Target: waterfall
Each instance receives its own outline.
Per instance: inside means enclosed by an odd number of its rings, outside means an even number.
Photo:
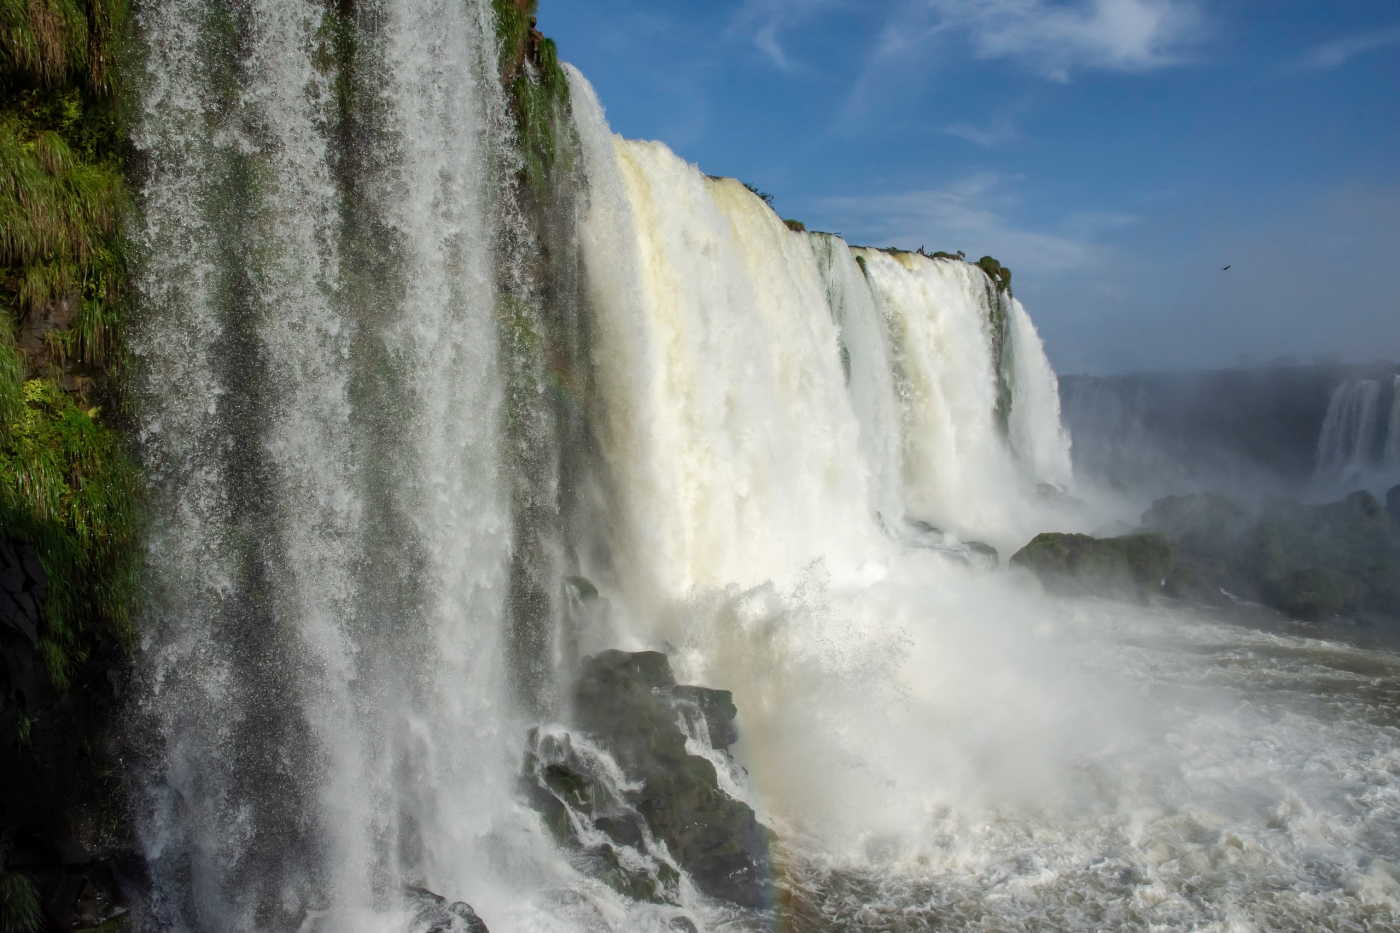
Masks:
[[[1043,345],[1025,309],[1019,301],[1011,299],[1008,320],[1011,335],[1008,345],[1012,361],[1012,401],[1008,426],[1012,444],[1031,476],[1041,481],[1064,488],[1071,486],[1073,481],[1070,433],[1062,426],[1058,381],[1043,350]]]
[[[1382,470],[1391,475],[1400,476],[1400,376],[1395,376],[1392,386],[1392,401],[1387,432],[1387,438],[1382,460]]]
[[[625,589],[677,596],[695,585],[751,584],[790,576],[815,560],[850,569],[880,551],[881,528],[901,529],[903,514],[966,534],[1009,540],[1021,534],[1036,483],[1068,483],[1068,443],[1059,424],[1057,388],[1039,339],[1020,305],[997,293],[982,270],[966,263],[849,247],[837,236],[790,231],[770,208],[733,179],[709,178],[659,144],[613,138],[587,83],[571,71],[592,205],[580,231],[597,329],[602,442],[616,493]],[[998,383],[1013,384],[1010,425],[998,423]]]
[[[660,145],[613,139],[594,104],[575,102],[595,210],[584,221],[584,254],[597,321],[597,378],[605,404],[600,427],[605,457],[615,486],[620,526],[619,571],[629,589],[674,598],[695,585],[752,584],[790,573],[820,557],[839,562],[869,536],[866,472],[857,452],[859,430],[840,361],[837,326],[827,308],[825,290],[812,250],[738,181],[707,178]],[[575,76],[575,97],[587,102],[589,94]]]
[[[146,622],[144,719],[154,722],[145,835],[161,924],[194,929],[293,927],[320,915],[330,929],[358,929],[372,912],[395,910],[402,876],[462,878],[473,854],[461,841],[485,831],[510,790],[498,699],[503,687],[500,624],[509,528],[498,447],[502,387],[496,375],[489,130],[494,80],[488,4],[384,4],[345,21],[319,3],[257,2],[233,9],[191,0],[143,9],[140,29],[150,45],[137,141],[153,168],[144,188],[141,285],[145,310],[135,342],[145,379],[141,444],[155,495],[148,557],[154,588]]]
[[[856,249],[885,317],[893,350],[893,372],[901,407],[905,501],[912,516],[936,525],[1005,542],[1017,538],[1028,516],[1040,517],[1028,491],[1040,483],[1064,486],[1071,482],[1067,438],[1060,424],[1056,381],[1033,325],[1017,301],[999,293],[981,269],[963,262],[908,253]]]
[[[422,888],[471,903],[495,933],[862,928],[1194,928],[1381,923],[1395,904],[1394,727],[1373,702],[1400,679],[1389,662],[1156,607],[1049,598],[1024,571],[1002,572],[981,541],[1008,554],[1037,532],[1088,522],[1075,490],[1055,375],[1031,320],[996,265],[851,245],[838,236],[792,229],[738,180],[707,176],[662,144],[615,137],[587,79],[572,69],[541,98],[553,52],[530,27],[528,4],[474,0],[356,3],[172,0],[138,10],[144,53],[135,139],[142,163],[134,331],[137,443],[149,482],[145,616],[130,718],[138,829],[150,876],[152,930],[461,933],[469,914],[426,911]],[[650,651],[644,746],[677,717],[670,741],[746,832],[744,872],[766,874],[767,827],[775,833],[782,917],[719,901],[675,827],[657,831],[632,765],[605,733],[617,716],[598,698],[588,727],[578,684],[637,664]],[[1400,468],[1400,378],[1339,388],[1318,444],[1319,476]],[[1335,685],[1359,669],[1371,686],[1353,696]],[[535,55],[506,63],[512,40]]]
[[[1350,381],[1338,386],[1332,394],[1317,443],[1317,457],[1312,484],[1315,495],[1326,496],[1345,493],[1357,488],[1370,488],[1383,493],[1386,487],[1400,480],[1400,377],[1395,377],[1389,386],[1376,378]]]

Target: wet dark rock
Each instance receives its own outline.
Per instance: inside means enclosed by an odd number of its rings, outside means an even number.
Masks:
[[[711,746],[718,750],[725,750],[739,739],[736,722],[737,710],[730,691],[720,690],[696,686],[676,686],[670,693],[678,700],[692,704],[704,720]]]
[[[406,894],[415,909],[412,927],[413,933],[489,933],[488,928],[469,904],[459,901],[449,903],[446,898],[422,887],[407,887]]]
[[[1137,534],[1108,539],[1098,539],[1084,534],[1042,533],[1011,557],[1010,565],[1030,569],[1051,591],[1076,595],[1089,593],[1109,596],[1141,599],[1160,590],[1172,567],[1172,550],[1166,538],[1157,534]]]
[[[45,929],[113,931],[131,926],[126,904],[139,902],[146,869],[131,840],[120,778],[124,764],[115,719],[121,706],[116,699],[128,673],[124,652],[99,640],[93,656],[65,693],[55,688],[40,651],[48,589],[47,574],[30,545],[14,540],[0,541],[0,837],[11,841],[0,872],[19,871],[33,882]]]
[[[575,693],[575,713],[579,727],[598,738],[631,778],[644,782],[635,804],[653,832],[704,893],[750,907],[764,907],[771,899],[768,831],[758,824],[752,809],[720,792],[714,766],[706,759],[685,753],[685,737],[677,723],[674,678],[665,655],[655,652],[606,651],[584,662]],[[689,691],[682,698],[701,697],[718,719],[726,739],[732,726],[732,698],[717,691],[707,695]]]
[[[1359,604],[1369,594],[1366,585],[1355,577],[1324,568],[1313,567],[1289,572],[1263,582],[1262,589],[1268,603],[1296,618],[1308,621],[1319,621],[1336,617],[1348,608]]]
[[[1169,496],[1156,500],[1142,516],[1141,523],[1144,528],[1166,535],[1179,550],[1201,557],[1223,558],[1235,553],[1254,525],[1254,517],[1234,502],[1222,496],[1207,494]]]
[[[900,538],[905,545],[937,551],[954,561],[982,570],[996,570],[1000,565],[999,553],[993,546],[981,541],[962,541],[952,534],[947,534],[924,520],[905,518],[905,532]]]
[[[984,542],[974,540],[965,542],[967,549],[987,562],[993,567],[999,566],[1000,561],[999,557],[999,553],[995,547]]]
[[[763,908],[772,904],[769,831],[758,823],[751,808],[721,791],[714,765],[706,758],[688,754],[680,720],[687,715],[703,720],[714,748],[725,749],[737,739],[736,710],[730,692],[676,684],[667,658],[658,652],[629,653],[612,650],[584,659],[574,693],[574,726],[611,757],[626,776],[627,787],[618,788],[570,735],[558,736],[531,731],[531,750],[526,759],[526,792],[553,832],[592,862],[592,869],[617,890],[641,900],[672,900],[676,876],[660,850],[651,851],[645,838],[649,834],[706,895],[748,907]],[[639,849],[639,843],[660,868],[654,873],[638,870],[636,859],[624,859],[625,849]],[[581,819],[608,836],[610,844],[590,846],[574,826]]]
[[[650,847],[645,821],[623,789],[616,785],[604,764],[582,748],[576,748],[573,734],[544,731],[531,729],[523,777],[524,792],[556,839],[572,851],[580,868],[595,876],[620,893],[637,900],[674,904],[678,896],[679,873]]]

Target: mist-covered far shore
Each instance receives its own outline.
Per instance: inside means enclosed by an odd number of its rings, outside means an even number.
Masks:
[[[1252,502],[1271,494],[1321,502],[1363,487],[1379,494],[1400,480],[1400,405],[1396,404],[1400,362],[1366,364],[1273,365],[1212,370],[1131,373],[1102,376],[1066,374],[1059,377],[1062,415],[1071,435],[1075,476],[1142,504],[1164,495],[1214,492]]]

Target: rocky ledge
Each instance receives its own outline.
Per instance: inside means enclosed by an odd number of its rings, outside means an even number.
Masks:
[[[488,928],[470,905],[460,901],[450,902],[445,898],[422,887],[411,886],[406,889],[405,895],[414,912],[411,929],[415,933],[489,933]]]
[[[558,839],[573,851],[580,864],[621,892],[642,901],[675,902],[682,870],[705,895],[758,910],[773,904],[769,831],[757,822],[753,809],[723,792],[712,758],[687,752],[687,740],[706,743],[722,765],[727,764],[727,747],[737,739],[736,711],[730,692],[676,684],[666,656],[656,652],[627,653],[610,649],[584,661],[573,693],[573,720],[568,730],[532,729],[522,778],[527,795]]]
[[[1010,562],[1012,567],[1024,567],[1040,578],[1047,589],[1069,595],[1091,593],[1140,599],[1159,591],[1172,568],[1172,549],[1166,538],[1158,534],[1138,534],[1102,539],[1082,534],[1042,533],[1013,555]]]

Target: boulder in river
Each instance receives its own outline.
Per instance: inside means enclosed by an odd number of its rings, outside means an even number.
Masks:
[[[1014,567],[1023,567],[1033,572],[1049,590],[1066,594],[1094,594],[1141,599],[1160,590],[1172,567],[1172,549],[1166,538],[1158,534],[1146,533],[1099,540],[1088,535],[1049,532],[1038,535],[1012,557],[1009,564]]]
[[[414,909],[412,933],[489,933],[488,928],[470,905],[460,901],[450,903],[443,897],[422,887],[408,887],[405,892]]]
[[[734,723],[737,712],[729,692],[676,684],[667,658],[661,653],[608,650],[583,661],[574,692],[574,731],[562,733],[533,730],[524,774],[527,793],[557,837],[574,849],[592,870],[619,891],[637,899],[671,901],[678,868],[684,870],[702,893],[752,909],[771,906],[770,832],[758,822],[752,808],[721,790],[714,762],[688,751],[683,722],[694,725],[689,738],[706,735],[712,748],[721,752],[738,738]]]

